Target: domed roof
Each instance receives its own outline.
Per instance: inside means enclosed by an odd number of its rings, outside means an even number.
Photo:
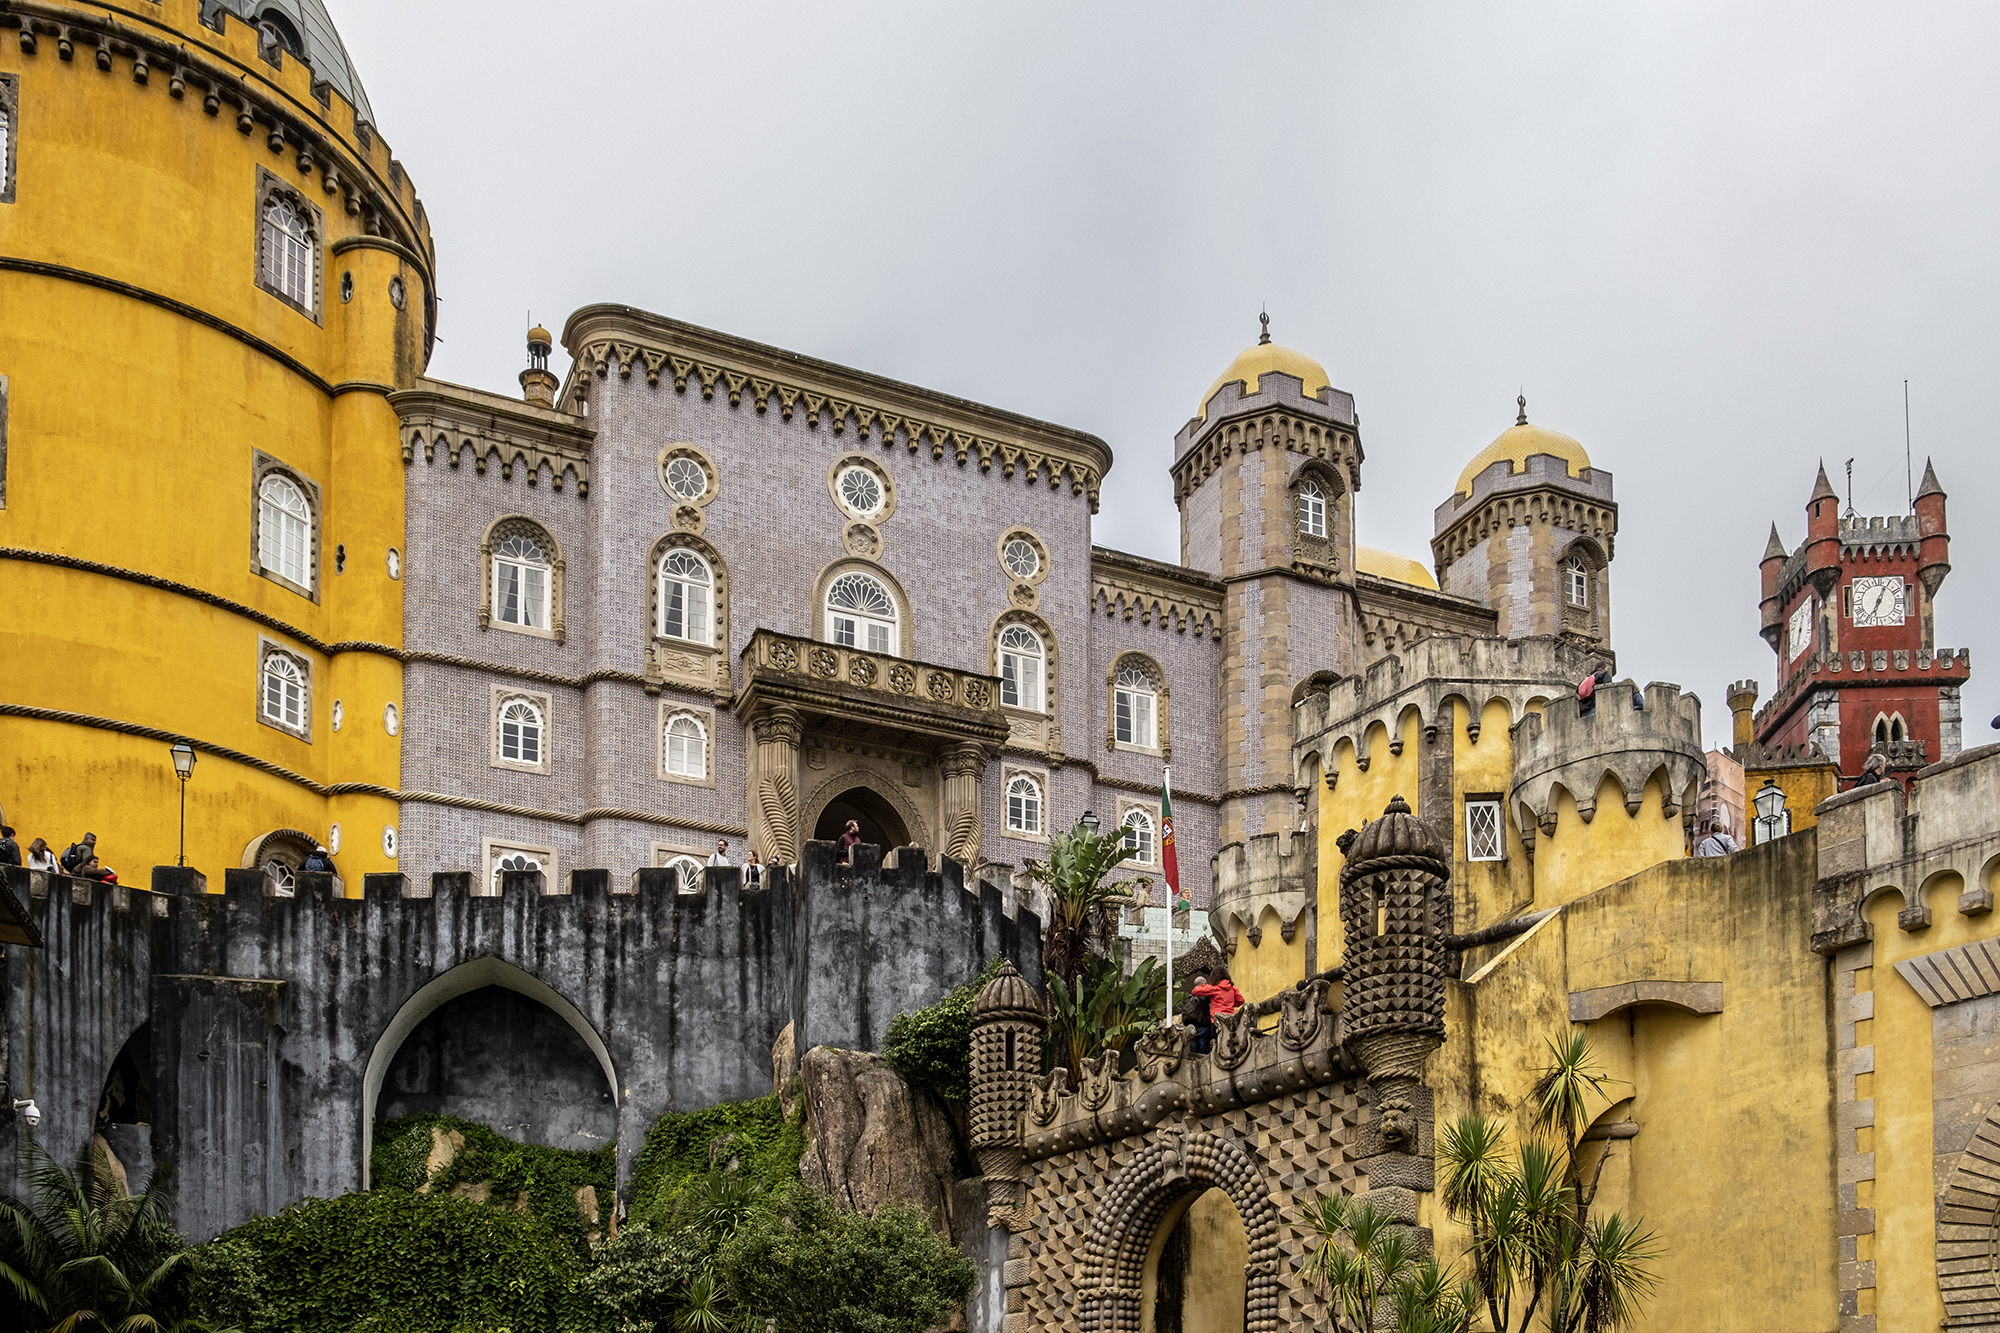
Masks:
[[[1265,328],[1259,342],[1240,353],[1202,396],[1195,417],[1205,420],[1207,404],[1222,386],[1232,381],[1243,381],[1245,396],[1258,392],[1260,378],[1264,373],[1279,372],[1301,379],[1303,396],[1314,398],[1321,390],[1330,386],[1330,380],[1322,366],[1308,355],[1270,341],[1267,316],[1260,316]]]
[[[1441,861],[1445,854],[1444,845],[1430,825],[1413,814],[1403,797],[1396,794],[1388,804],[1382,817],[1368,822],[1345,852],[1346,867],[1343,871],[1343,879],[1366,862],[1387,857],[1423,857]]]
[[[972,1024],[977,1026],[984,1022],[1006,1019],[1030,1020],[1039,1023],[1044,1019],[1043,1006],[1040,998],[1010,962],[1003,962],[995,977],[977,994],[972,1013]]]
[[[1355,568],[1359,572],[1436,591],[1439,586],[1430,570],[1420,562],[1412,558],[1376,548],[1357,544],[1355,551]]]
[[[1551,455],[1564,461],[1569,475],[1576,476],[1592,465],[1582,444],[1571,437],[1527,422],[1524,397],[1517,400],[1520,410],[1516,424],[1504,432],[1472,459],[1461,473],[1455,488],[1456,493],[1470,495],[1474,478],[1495,462],[1506,460],[1512,465],[1511,471],[1522,471],[1529,456],[1540,454]]]
[[[314,78],[325,82],[354,106],[358,120],[374,123],[373,113],[348,53],[322,0],[203,0],[202,20],[212,22],[219,11],[227,11],[255,27],[268,13],[289,47],[292,38],[302,43],[303,50],[292,51],[311,67]]]
[[[549,331],[544,327],[538,324],[529,330],[527,339],[530,344],[539,343],[553,347],[553,339]]]

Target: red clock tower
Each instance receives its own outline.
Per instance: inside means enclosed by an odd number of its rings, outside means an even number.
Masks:
[[[1960,692],[1969,675],[1969,652],[1935,647],[1935,594],[1949,571],[1945,495],[1929,462],[1911,514],[1887,517],[1844,516],[1822,465],[1808,503],[1805,541],[1788,555],[1774,523],[1762,566],[1761,633],[1779,657],[1775,695],[1754,717],[1754,740],[1766,747],[1813,746],[1837,766],[1845,784],[1858,776],[1872,751],[1885,754],[1892,774],[1905,779],[1919,767],[1957,754],[1961,741]]]

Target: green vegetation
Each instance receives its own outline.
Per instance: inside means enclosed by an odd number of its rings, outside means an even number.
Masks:
[[[1043,944],[1043,968],[1047,980],[1072,983],[1081,975],[1089,957],[1107,952],[1115,935],[1115,916],[1108,900],[1131,891],[1133,884],[1104,885],[1103,877],[1132,854],[1123,841],[1123,829],[1111,834],[1094,833],[1082,827],[1050,837],[1048,860],[1026,860],[1027,872],[1047,887],[1051,906]]]
[[[788,1120],[776,1095],[741,1102],[721,1103],[693,1113],[666,1112],[656,1120],[634,1162],[631,1190],[634,1218],[658,1225],[671,1212],[679,1195],[692,1183],[706,1181],[713,1171],[732,1167],[726,1173],[768,1194],[799,1178],[799,1163],[804,1149],[803,1112]]]
[[[1165,969],[1156,958],[1147,957],[1128,977],[1117,958],[1093,954],[1086,957],[1078,976],[1068,983],[1052,978],[1048,988],[1049,1025],[1044,1039],[1043,1070],[1066,1067],[1073,1085],[1081,1076],[1081,1061],[1107,1051],[1116,1052],[1164,1016],[1166,986]]]
[[[377,1189],[444,1192],[459,1184],[490,1186],[490,1200],[500,1206],[515,1206],[525,1197],[529,1213],[570,1242],[580,1256],[587,1256],[589,1226],[579,1209],[578,1192],[587,1186],[594,1189],[600,1213],[613,1205],[616,1173],[614,1145],[586,1151],[558,1149],[516,1142],[478,1124],[448,1116],[424,1114],[378,1123],[370,1159],[371,1177]],[[432,1171],[426,1171],[437,1133],[457,1136],[462,1141],[449,1160]]]
[[[897,1014],[888,1027],[883,1053],[910,1082],[929,1087],[947,1099],[969,1100],[971,1018],[977,995],[998,971],[1004,960],[997,957],[989,961],[976,978],[952,990],[935,1003],[917,1011]]]
[[[1377,1311],[1392,1311],[1396,1333],[1464,1333],[1477,1306],[1478,1293],[1470,1283],[1454,1283],[1452,1273],[1432,1259],[1419,1260],[1410,1243],[1408,1228],[1398,1225],[1392,1215],[1371,1202],[1344,1195],[1320,1195],[1307,1209],[1307,1229],[1314,1239],[1301,1273],[1327,1302],[1335,1333],[1365,1333],[1377,1327]]]
[[[158,1172],[133,1196],[118,1181],[105,1150],[94,1140],[72,1171],[59,1166],[31,1141],[26,1145],[32,1203],[0,1198],[0,1326],[22,1330],[207,1328],[189,1318],[197,1276],[191,1252],[166,1219],[166,1173]]]

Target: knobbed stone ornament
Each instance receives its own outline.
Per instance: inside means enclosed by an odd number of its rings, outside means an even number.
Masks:
[[[1027,1228],[1026,1187],[1028,1172],[1022,1137],[1022,1117],[1036,1093],[1044,1091],[1038,1078],[1042,1032],[1046,1021],[1041,998],[1010,963],[1004,963],[975,999],[972,1017],[971,1136],[973,1150],[987,1184],[989,1224],[1019,1231]]]
[[[1447,940],[1453,917],[1449,860],[1439,837],[1398,795],[1390,801],[1383,816],[1342,839],[1347,860],[1340,876],[1340,911],[1344,930],[1345,1000],[1346,1047],[1376,1085],[1394,1081],[1421,1082],[1424,1059],[1443,1042]]]

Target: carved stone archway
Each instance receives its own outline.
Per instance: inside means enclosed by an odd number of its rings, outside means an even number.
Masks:
[[[1079,1326],[1083,1333],[1139,1333],[1144,1272],[1154,1233],[1171,1207],[1185,1196],[1211,1188],[1222,1190],[1236,1208],[1250,1246],[1246,1268],[1245,1333],[1268,1333],[1278,1327],[1278,1299],[1281,1289],[1278,1215],[1256,1161],[1234,1140],[1204,1132],[1172,1135],[1147,1146],[1111,1183],[1085,1243],[1079,1269]]]
[[[2000,1160],[2000,1105],[1995,1105],[1982,1120],[1946,1178],[1936,1213],[1936,1270],[1949,1328],[2000,1329],[2000,1313],[1993,1308],[2000,1299]]]
[[[855,788],[864,788],[890,806],[901,820],[915,842],[932,853],[941,850],[933,844],[931,831],[920,810],[900,791],[900,784],[887,774],[867,766],[854,766],[835,773],[816,786],[803,805],[799,826],[802,833],[808,833],[815,828],[826,808],[845,792]]]

